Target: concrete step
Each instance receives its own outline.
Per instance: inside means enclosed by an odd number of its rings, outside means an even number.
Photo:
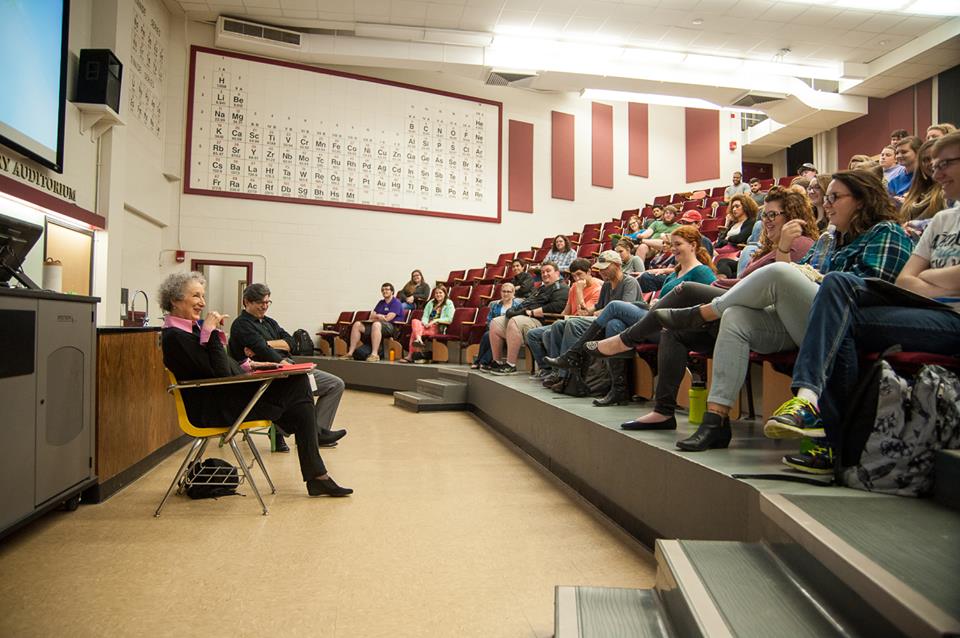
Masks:
[[[470,373],[468,368],[462,368],[446,366],[441,366],[437,368],[438,373],[441,378],[448,379],[465,383],[469,377]]]
[[[938,636],[960,635],[960,598],[956,594],[956,575],[960,570],[960,514],[932,500],[880,495],[858,494],[847,497],[804,494],[762,494],[760,498],[764,537],[793,572],[799,573],[819,591],[825,591],[847,609],[871,609],[870,614],[860,614],[876,623],[873,635]]]
[[[467,386],[463,381],[446,378],[437,378],[433,379],[419,379],[417,382],[417,391],[421,393],[437,397],[448,403],[465,404],[467,397]]]
[[[555,587],[555,638],[670,638],[676,635],[669,626],[657,592],[653,590],[593,587],[561,587]]]
[[[960,450],[940,450],[937,454],[935,462],[935,470],[934,499],[945,506],[960,511]]]
[[[398,391],[393,393],[395,406],[415,412],[457,410],[463,410],[467,407],[465,401],[452,402],[434,395],[416,391]]]

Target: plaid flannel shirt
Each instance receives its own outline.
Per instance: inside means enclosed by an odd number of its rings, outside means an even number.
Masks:
[[[893,283],[912,253],[913,245],[905,231],[893,221],[884,221],[875,225],[854,239],[848,244],[836,249],[830,254],[828,266],[824,272],[837,271],[851,273],[861,278],[876,277]],[[814,252],[813,247],[799,263],[808,263]]]

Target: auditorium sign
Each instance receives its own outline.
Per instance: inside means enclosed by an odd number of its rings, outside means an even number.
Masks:
[[[74,188],[70,187],[27,164],[0,153],[0,174],[6,174],[22,182],[30,185],[68,201],[76,203],[76,192]]]

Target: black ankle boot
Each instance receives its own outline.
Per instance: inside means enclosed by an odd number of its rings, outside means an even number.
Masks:
[[[554,368],[574,369],[580,367],[583,361],[583,357],[586,352],[583,346],[589,341],[594,341],[603,335],[605,330],[604,326],[599,326],[595,320],[570,348],[568,351],[556,358],[546,357],[545,360],[548,365]],[[588,354],[595,354],[591,352]]]
[[[708,411],[704,416],[703,421],[693,435],[686,439],[677,442],[676,446],[680,449],[686,451],[701,451],[718,448],[727,448],[732,437],[732,432],[729,419]]]
[[[700,313],[700,305],[687,308],[661,309],[653,311],[656,317],[665,328],[677,330],[694,330],[704,327],[708,322],[704,320]]]
[[[623,358],[611,358],[604,361],[611,376],[611,386],[606,396],[602,398],[593,401],[594,406],[603,407],[613,405],[624,405],[630,402],[632,398],[632,394],[629,388],[627,372],[627,364],[628,360]]]

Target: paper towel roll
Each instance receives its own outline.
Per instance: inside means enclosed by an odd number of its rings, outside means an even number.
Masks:
[[[43,284],[43,288],[55,292],[62,292],[62,265],[60,261],[47,258],[43,265],[43,273],[42,278]]]

